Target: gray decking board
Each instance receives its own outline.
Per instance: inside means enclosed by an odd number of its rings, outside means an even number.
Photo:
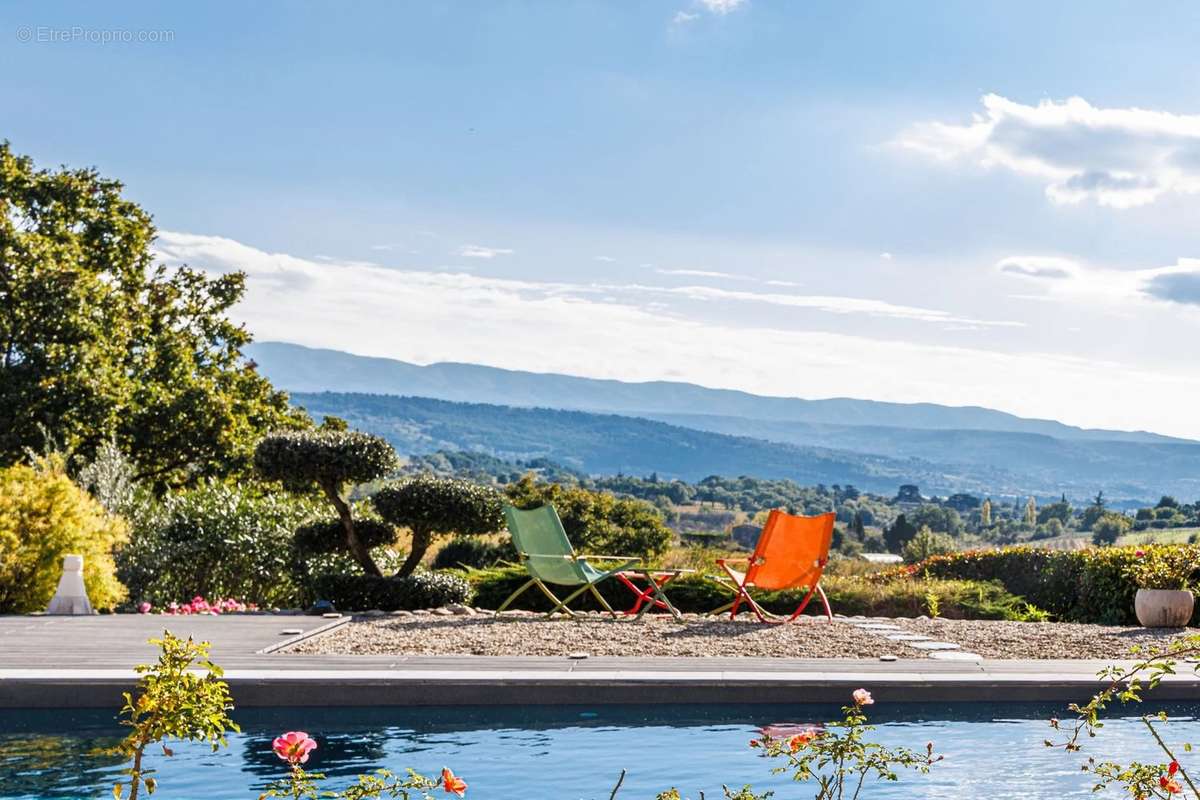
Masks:
[[[240,706],[628,703],[740,703],[839,702],[855,688],[868,687],[881,702],[1006,701],[1046,700],[1060,702],[1083,701],[1099,686],[1095,674],[1107,661],[942,661],[915,657],[889,662],[847,659],[615,657],[523,657],[371,655],[367,656],[264,653],[264,649],[294,637],[282,631],[298,628],[308,634],[332,621],[318,617],[274,616],[179,617],[123,615],[83,617],[0,617],[0,707],[113,707],[136,679],[131,666],[155,659],[155,650],[144,641],[169,628],[174,634],[212,641],[212,658],[223,666],[237,702]],[[1200,682],[1192,675],[1169,678],[1156,693],[1161,698],[1200,699]]]

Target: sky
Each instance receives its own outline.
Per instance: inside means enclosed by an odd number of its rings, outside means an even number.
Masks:
[[[1148,430],[1200,439],[1200,47],[1200,4],[1085,2],[767,2],[763,0],[649,0],[645,2],[173,3],[5,3],[0,8],[0,135],[43,167],[94,166],[154,215],[164,263],[248,274],[248,296],[233,312],[257,337],[419,362],[452,361],[625,380],[680,380],[765,394],[978,405],[1085,426]]]

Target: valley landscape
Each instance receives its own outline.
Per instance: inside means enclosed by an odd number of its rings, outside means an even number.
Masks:
[[[289,390],[293,401],[316,416],[332,414],[388,439],[399,451],[418,454],[444,450],[470,450],[518,460],[543,457],[591,474],[658,474],[694,481],[710,475],[786,478],[808,484],[850,484],[874,491],[893,492],[901,484],[916,484],[934,494],[969,492],[1000,497],[1067,497],[1082,502],[1100,490],[1114,503],[1131,507],[1157,500],[1160,495],[1200,496],[1200,442],[1142,432],[1083,429],[1052,421],[1026,419],[988,409],[844,399],[818,400],[765,397],[680,383],[641,384],[512,371],[467,364],[416,364],[264,341],[247,346],[246,354],[276,386]]]

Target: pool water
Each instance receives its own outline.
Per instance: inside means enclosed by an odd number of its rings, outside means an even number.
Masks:
[[[431,775],[448,765],[470,783],[467,797],[482,800],[606,800],[622,768],[628,772],[618,800],[646,800],[675,785],[687,797],[721,797],[721,784],[776,790],[776,800],[812,797],[816,790],[769,771],[775,763],[747,745],[765,726],[812,723],[838,717],[833,706],[610,706],[327,709],[319,707],[236,711],[243,733],[231,736],[229,748],[214,753],[194,745],[178,745],[174,758],[152,755],[147,766],[159,770],[160,791],[154,797],[200,800],[253,799],[266,784],[285,775],[286,767],[271,751],[272,738],[285,730],[305,729],[320,742],[307,768],[329,774],[331,788],[345,787],[353,774],[385,767],[401,773],[407,766]],[[904,775],[899,783],[870,785],[864,798],[1060,798],[1096,796],[1079,766],[1087,756],[1161,762],[1137,717],[1110,717],[1099,737],[1086,743],[1083,755],[1045,748],[1049,717],[1064,713],[1061,706],[968,704],[872,707],[875,740],[919,749],[929,740],[945,758],[928,776]],[[115,744],[122,732],[109,712],[0,711],[0,797],[4,799],[108,798],[122,764],[93,751]],[[1200,706],[1170,705],[1168,742],[1200,741]]]

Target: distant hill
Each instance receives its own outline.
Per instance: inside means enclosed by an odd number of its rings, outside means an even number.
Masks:
[[[688,383],[660,381],[637,383],[508,370],[471,364],[441,363],[422,366],[392,359],[363,357],[335,350],[309,348],[288,343],[264,342],[249,345],[244,351],[277,386],[296,392],[332,391],[415,396],[513,406],[589,410],[637,416],[691,414],[841,426],[869,426],[931,430],[973,430],[1035,434],[1069,440],[1180,443],[1186,441],[1153,433],[1084,429],[1049,420],[1029,419],[981,407],[956,407],[928,403],[906,404],[842,398],[815,400],[761,396],[738,391],[708,388]]]
[[[1075,498],[1090,497],[1101,487],[1112,498],[1156,500],[1160,494],[1169,493],[1184,498],[1200,497],[1200,444],[1174,441],[1150,442],[1055,438],[1043,434],[978,430],[933,430],[876,426],[832,425],[676,413],[646,415],[650,418],[692,428],[771,441],[821,447],[835,447],[841,450],[893,457],[913,457],[934,463],[952,460],[968,470],[991,467],[1019,477],[1019,484],[1053,494],[1062,491]]]
[[[803,484],[851,484],[866,490],[892,494],[900,483],[915,482],[930,491],[982,491],[996,485],[1014,484],[1014,477],[998,471],[978,470],[970,476],[916,459],[894,459],[822,448],[797,446],[695,430],[646,419],[585,412],[460,403],[422,398],[361,394],[293,393],[292,400],[318,418],[329,413],[346,419],[353,427],[383,435],[402,453],[421,454],[444,450],[482,451],[509,460],[547,459],[592,474],[648,474],[656,471],[662,477],[696,481],[711,475],[751,475],[767,478],[789,478]]]
[[[765,397],[680,383],[632,383],[512,371],[465,364],[417,365],[279,343],[260,343],[246,349],[264,374],[316,414],[331,413],[388,436],[402,452],[425,453],[441,449],[482,451],[506,458],[546,457],[592,474],[623,471],[635,474],[653,472],[695,480],[711,474],[791,478],[803,483],[851,483],[873,491],[890,492],[900,483],[916,483],[928,492],[978,491],[996,495],[1066,495],[1079,502],[1102,490],[1114,501],[1156,501],[1162,493],[1186,499],[1200,497],[1200,443],[1150,433],[1091,430],[984,409],[852,400],[809,400]]]

